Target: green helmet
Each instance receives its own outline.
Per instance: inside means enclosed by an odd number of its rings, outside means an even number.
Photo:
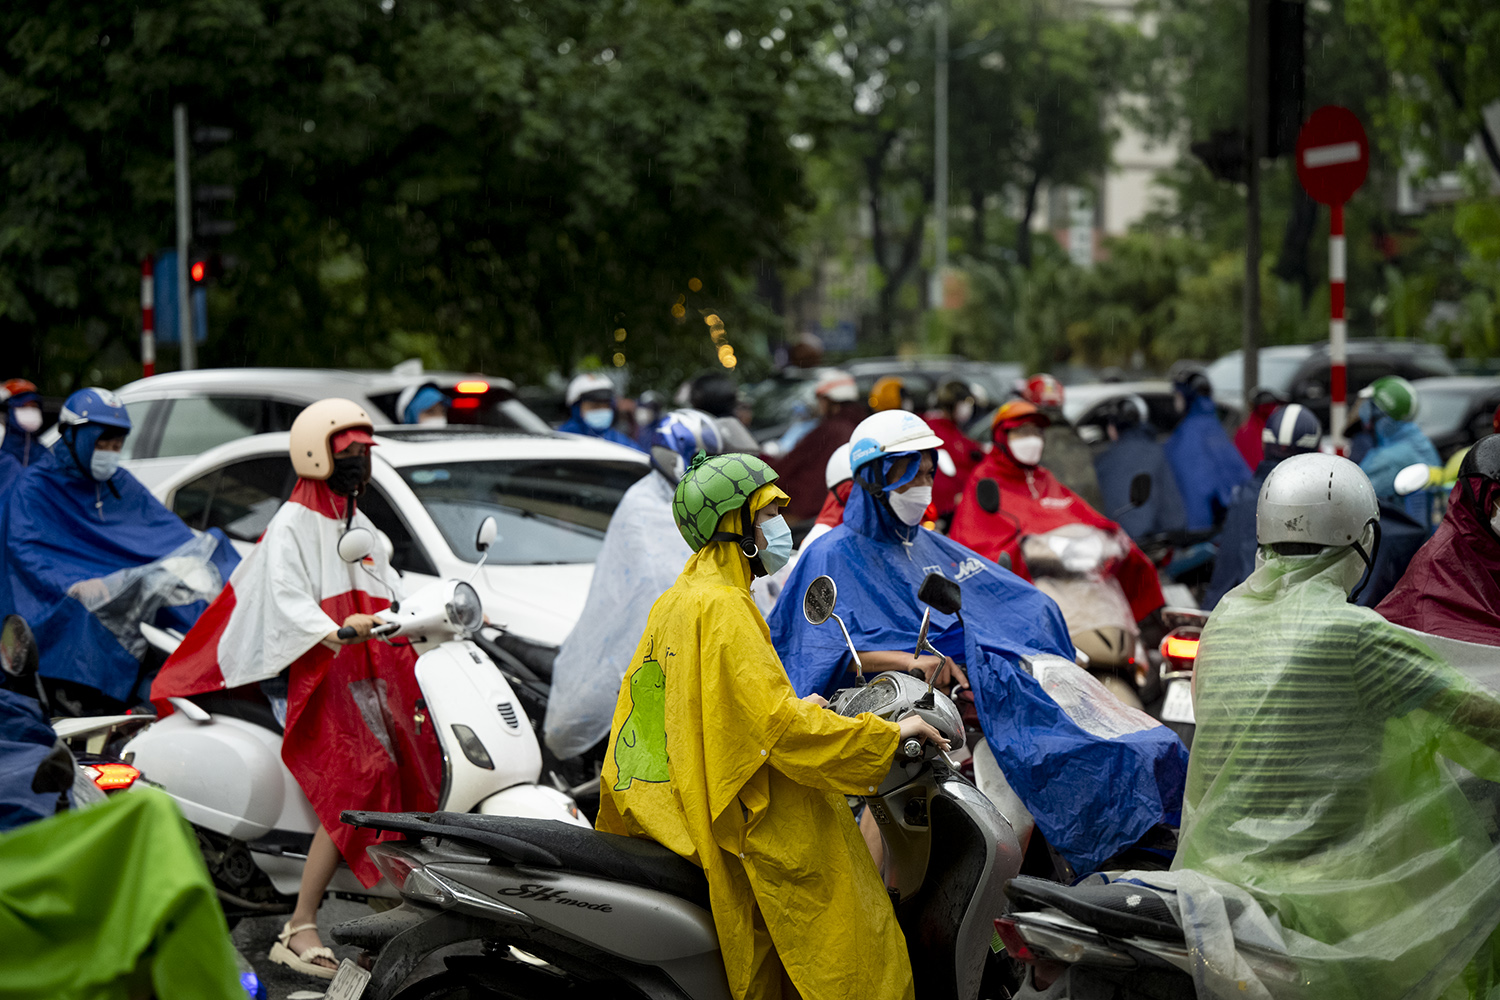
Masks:
[[[1407,421],[1415,418],[1420,408],[1420,398],[1411,383],[1402,377],[1393,375],[1377,378],[1369,387],[1370,398],[1375,407],[1395,421]]]
[[[756,490],[778,478],[777,472],[761,459],[747,454],[726,454],[711,456],[699,452],[677,486],[673,502],[673,515],[684,539],[696,553],[711,540],[723,515],[743,507]]]

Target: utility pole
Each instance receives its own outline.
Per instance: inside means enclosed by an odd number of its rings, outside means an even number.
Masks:
[[[1242,330],[1243,373],[1242,377],[1244,414],[1249,415],[1254,391],[1259,381],[1258,360],[1261,320],[1260,260],[1261,256],[1261,220],[1260,165],[1266,147],[1267,53],[1267,0],[1249,0],[1248,7],[1246,94],[1246,141],[1247,224]]]
[[[929,292],[930,308],[942,308],[944,300],[944,276],[948,267],[948,225],[949,177],[948,135],[949,49],[947,0],[937,0],[935,24],[934,135],[934,263]]]
[[[188,278],[191,209],[188,158],[187,112],[185,105],[177,104],[173,112],[175,171],[176,230],[176,277],[180,366],[184,371],[196,368],[195,350],[196,346],[192,321],[191,290]]]

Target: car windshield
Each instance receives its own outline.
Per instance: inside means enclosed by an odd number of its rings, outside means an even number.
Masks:
[[[1468,415],[1473,399],[1468,392],[1451,389],[1439,389],[1418,387],[1420,406],[1416,420],[1418,427],[1429,437],[1447,434],[1457,430]]]
[[[1271,354],[1262,350],[1259,359],[1259,385],[1284,394],[1290,394],[1292,380],[1307,355],[1282,353]],[[1205,372],[1216,394],[1223,396],[1237,396],[1243,393],[1243,352],[1235,351],[1218,359],[1208,366]]]
[[[489,553],[489,564],[522,565],[595,562],[612,514],[626,490],[648,469],[645,465],[629,461],[540,459],[500,461],[466,461],[405,467],[398,470],[423,505],[458,559],[477,559],[476,534],[486,515],[495,517],[499,533]]]

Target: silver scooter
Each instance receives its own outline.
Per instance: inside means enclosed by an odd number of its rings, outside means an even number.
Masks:
[[[369,854],[404,899],[400,908],[335,927],[334,939],[379,953],[366,995],[374,1000],[486,996],[555,1000],[560,996],[637,995],[674,1000],[730,1000],[703,870],[654,842],[528,819],[482,815],[344,813],[346,823],[405,834],[407,841],[384,841]],[[864,800],[884,834],[891,899],[908,942],[918,996],[958,1000],[999,997],[1014,983],[1015,967],[993,941],[993,920],[1006,910],[1003,886],[1021,870],[1022,849],[1010,822],[934,746],[907,739],[883,784]],[[828,709],[850,716],[868,712],[893,722],[917,713],[957,746],[964,740],[961,716],[951,700],[927,682],[894,670],[836,694]],[[821,576],[807,588],[803,613],[813,625],[835,618],[836,588],[832,579]],[[959,611],[958,585],[932,573],[918,596],[945,614]],[[442,949],[444,967],[434,974],[425,958]],[[925,611],[917,651],[928,649]]]

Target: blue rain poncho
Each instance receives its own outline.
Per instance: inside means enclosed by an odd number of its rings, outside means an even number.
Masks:
[[[649,451],[633,438],[617,430],[612,426],[599,431],[591,427],[583,419],[580,404],[574,403],[570,409],[570,419],[558,427],[558,431],[573,434],[601,439],[626,446],[638,451]]]
[[[52,815],[57,811],[59,796],[57,792],[34,792],[32,782],[38,767],[52,753],[57,737],[36,699],[0,687],[0,833]]]
[[[1397,421],[1377,411],[1374,422],[1374,444],[1358,464],[1370,480],[1379,499],[1400,501],[1395,491],[1394,478],[1401,470],[1413,464],[1442,465],[1438,452],[1415,422]]]
[[[1267,555],[1249,579],[1227,595],[1204,629],[1195,675],[1196,730],[1174,877],[1181,869],[1209,881],[1185,886],[1137,872],[1145,883],[1189,890],[1183,910],[1205,995],[1352,1000],[1486,996],[1497,986],[1493,932],[1500,921],[1500,859],[1491,843],[1495,802],[1500,798],[1500,673],[1490,646],[1471,646],[1402,629],[1346,600],[1364,565],[1350,547],[1304,556]],[[1235,955],[1235,938],[1281,960],[1269,963]]]
[[[1184,503],[1187,529],[1191,531],[1210,531],[1222,518],[1232,502],[1235,487],[1251,478],[1251,471],[1218,420],[1213,399],[1202,395],[1194,395],[1188,401],[1184,415],[1165,445],[1165,450]]]
[[[141,642],[137,622],[145,620],[186,633],[240,560],[227,538],[215,528],[203,536],[190,529],[127,471],[120,468],[107,483],[97,483],[86,471],[102,428],[83,424],[75,439],[77,463],[63,440],[27,471],[0,503],[0,613],[24,616],[36,636],[43,676],[87,685],[118,701],[129,701],[139,681]],[[69,589],[83,581],[99,581],[78,598],[69,595]]]
[[[1137,424],[1122,429],[1117,440],[1095,460],[1094,464],[1103,501],[1100,512],[1117,523],[1137,542],[1150,535],[1182,531],[1186,525],[1186,515],[1181,494],[1164,450],[1149,427]],[[1140,474],[1150,475],[1152,486],[1150,496],[1142,506],[1133,507],[1130,502],[1130,484]]]
[[[965,665],[986,739],[1007,779],[1047,839],[1081,872],[1139,840],[1155,823],[1176,822],[1188,754],[1176,736],[1144,715],[1124,708],[1071,662],[1074,652],[1063,617],[1053,601],[1025,581],[960,544],[930,530],[906,527],[864,488],[854,488],[842,524],[804,550],[769,620],[773,643],[799,695],[831,693],[854,682],[851,656],[835,623],[811,627],[802,615],[802,597],[810,581],[826,573],[838,583],[839,611],[858,650],[914,649],[923,608],[915,596],[926,573],[939,572],[961,584],[964,626],[955,617],[933,612],[929,636],[935,648]],[[1023,656],[1066,657],[1045,683],[1021,667]],[[1048,690],[1070,706],[1067,712]]]

